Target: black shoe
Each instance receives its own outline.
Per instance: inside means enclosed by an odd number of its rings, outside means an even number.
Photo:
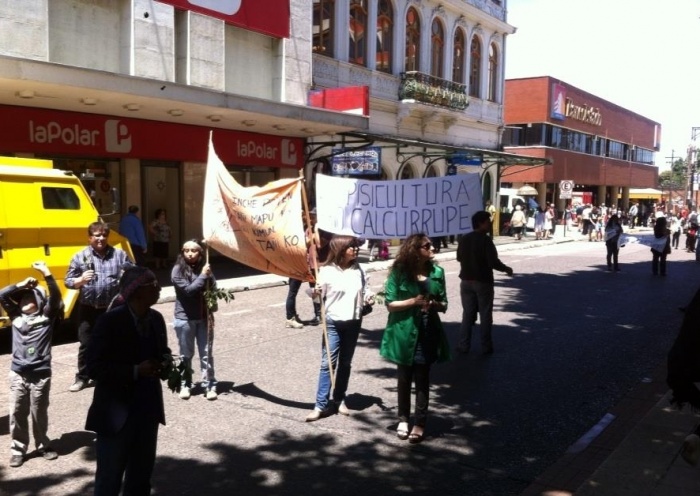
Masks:
[[[74,392],[78,392],[85,388],[87,385],[87,381],[86,381],[82,379],[76,379],[74,383],[69,387],[69,391]]]
[[[308,323],[313,326],[317,326],[321,324],[321,320],[319,316],[316,316]]]
[[[59,457],[58,456],[57,452],[51,448],[47,448],[41,451],[41,453],[42,457],[47,460],[55,460]]]
[[[10,467],[19,467],[23,465],[24,459],[23,455],[12,455],[9,463]]]

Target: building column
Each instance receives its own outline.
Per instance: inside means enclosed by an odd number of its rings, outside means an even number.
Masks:
[[[535,186],[538,192],[537,199],[538,204],[543,208],[547,205],[546,192],[547,187],[547,183],[537,183]]]
[[[620,202],[620,206],[619,208],[624,211],[628,211],[630,206],[629,196],[630,192],[630,188],[628,187],[623,187]]]
[[[597,198],[594,206],[599,206],[604,203],[606,202],[606,186],[604,185],[599,185],[598,187]]]

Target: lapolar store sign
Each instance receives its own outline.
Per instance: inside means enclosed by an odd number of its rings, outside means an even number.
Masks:
[[[164,160],[206,162],[210,128],[145,120],[9,106],[0,106],[0,151],[7,153],[19,152],[45,154],[59,154],[89,157],[123,157]],[[213,140],[219,156],[225,164],[301,168],[303,164],[303,139],[226,130],[214,129]]]

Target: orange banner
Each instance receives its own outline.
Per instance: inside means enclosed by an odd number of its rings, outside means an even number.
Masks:
[[[262,271],[306,281],[313,280],[309,268],[302,216],[302,182],[300,178],[276,180],[261,187],[243,187],[235,181],[217,155],[210,139],[203,207],[203,235],[208,245],[227,257]]]

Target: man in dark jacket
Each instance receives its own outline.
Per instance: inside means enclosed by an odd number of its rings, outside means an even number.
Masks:
[[[93,401],[88,411],[86,430],[97,432],[95,496],[118,495],[123,482],[124,494],[150,494],[150,482],[155,460],[159,424],[165,424],[162,390],[160,378],[171,352],[167,345],[166,327],[162,314],[150,308],[158,301],[160,290],[156,277],[150,270],[140,267],[127,268],[119,281],[119,294],[110,309],[97,319],[87,353],[88,376],[96,381]]]
[[[485,211],[478,211],[472,217],[472,225],[474,230],[470,233],[460,237],[457,250],[457,259],[460,263],[460,292],[463,311],[458,349],[461,353],[468,353],[471,345],[472,328],[474,324],[477,310],[480,318],[481,334],[481,352],[488,355],[493,353],[492,333],[494,289],[493,270],[499,270],[512,276],[513,270],[501,262],[498,256],[497,250],[489,234],[491,223],[489,213]]]
[[[60,290],[53,276],[44,262],[34,262],[31,267],[42,273],[49,289],[48,300],[44,288],[39,286],[36,278],[29,277],[18,283],[8,286],[0,291],[0,304],[12,320],[12,358],[10,376],[10,423],[11,450],[10,467],[18,467],[23,464],[29,443],[29,433],[28,418],[31,413],[36,447],[46,460],[55,460],[59,455],[51,448],[48,434],[48,409],[52,370],[51,365],[51,339],[54,325],[61,311],[62,304]]]

